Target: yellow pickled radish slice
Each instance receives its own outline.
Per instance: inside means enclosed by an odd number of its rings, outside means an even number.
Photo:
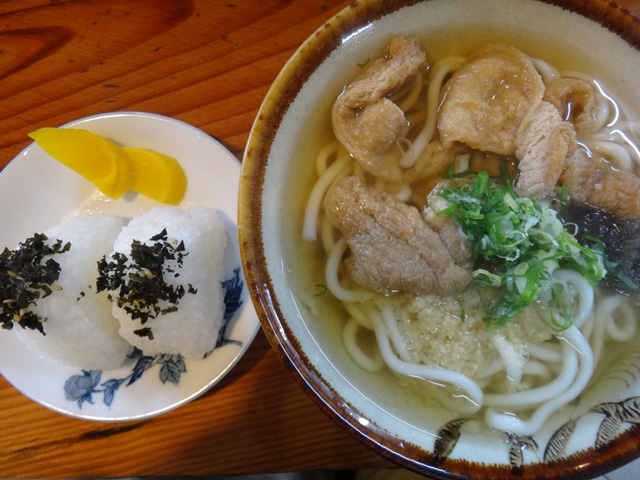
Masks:
[[[31,138],[51,156],[96,185],[98,189],[106,195],[115,199],[120,197],[129,189],[128,180],[130,176],[129,159],[123,149],[111,141],[82,129],[64,128],[43,128],[28,134]]]
[[[129,159],[130,169],[129,188],[157,201],[168,204],[177,205],[182,199],[186,191],[187,183],[186,175],[178,162],[175,158],[147,149],[131,147],[122,147]]]
[[[133,190],[159,202],[176,205],[182,200],[186,191],[187,181],[185,173],[175,158],[147,149],[132,147],[122,147],[100,136],[82,129],[66,128],[43,128],[29,134],[48,154],[96,185],[101,192],[115,199],[120,197],[128,190]]]

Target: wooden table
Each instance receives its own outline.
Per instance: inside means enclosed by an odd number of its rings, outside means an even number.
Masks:
[[[347,5],[348,1],[320,0],[102,0],[4,0],[0,2],[0,170],[29,143],[27,133],[39,127],[56,126],[88,115],[118,110],[138,110],[167,115],[196,126],[220,141],[240,159],[254,118],[271,82],[297,47],[326,20]],[[224,380],[201,398],[177,410],[149,420],[112,424],[76,420],[53,412],[24,397],[0,376],[0,478],[54,478],[229,474],[325,468],[342,469],[392,466],[333,423],[306,395],[275,356],[264,335],[260,332],[245,356]],[[640,0],[626,0],[618,2],[640,15]]]

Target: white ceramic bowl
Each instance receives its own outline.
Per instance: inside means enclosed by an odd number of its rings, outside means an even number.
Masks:
[[[243,162],[239,203],[240,244],[245,274],[264,329],[279,356],[305,390],[327,414],[378,453],[406,468],[438,478],[587,478],[603,474],[635,458],[640,450],[640,413],[634,406],[640,395],[640,350],[633,351],[625,364],[603,376],[575,402],[553,415],[539,433],[525,439],[492,430],[440,407],[423,405],[399,394],[391,375],[368,374],[354,364],[343,347],[340,324],[344,321],[336,309],[315,299],[316,285],[324,280],[309,273],[320,260],[302,246],[301,229],[304,201],[299,198],[313,185],[313,158],[319,147],[316,130],[330,128],[330,106],[345,84],[357,74],[359,64],[382,49],[391,35],[417,35],[429,50],[428,39],[455,30],[473,33],[450,41],[474,42],[508,38],[511,43],[533,56],[551,56],[550,62],[563,57],[596,76],[609,91],[623,100],[626,108],[640,112],[640,58],[640,32],[636,19],[608,2],[509,0],[361,1],[345,9],[324,25],[302,45],[280,73],[265,100],[254,125]]]

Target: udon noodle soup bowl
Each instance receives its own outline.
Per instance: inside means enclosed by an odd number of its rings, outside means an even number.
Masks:
[[[392,36],[416,38],[431,67],[418,82],[412,80],[402,93],[388,94],[421,133],[429,112],[411,118],[409,103],[428,94],[430,84],[444,83],[482,42],[507,44],[525,53],[544,83],[569,76],[590,84],[595,100],[591,131],[579,133],[577,148],[606,157],[616,170],[635,170],[639,155],[624,139],[635,138],[640,111],[640,35],[636,19],[610,2],[506,0],[361,1],[343,10],[315,32],[289,60],[269,91],[254,124],[243,162],[239,204],[240,243],[245,274],[265,332],[284,364],[321,409],[374,451],[408,469],[437,478],[586,478],[598,476],[635,459],[640,451],[640,342],[635,338],[637,306],[633,298],[578,279],[562,267],[550,275],[566,287],[565,319],[538,313],[530,317],[549,335],[543,339],[514,340],[508,326],[488,330],[481,320],[477,339],[456,348],[457,330],[472,325],[473,307],[483,302],[477,290],[475,301],[462,293],[440,303],[431,296],[433,314],[413,303],[385,304],[397,293],[379,294],[373,301],[351,277],[342,261],[350,252],[334,225],[340,222],[323,214],[323,195],[345,175],[370,177],[336,141],[332,129],[332,105],[348,84],[382,56]],[[464,378],[437,368],[440,351],[480,368]],[[389,191],[384,201],[404,201],[417,194],[427,206],[424,184],[413,192],[385,181],[372,183]],[[457,172],[474,166],[478,154],[463,150],[454,156]],[[411,341],[410,326],[439,316],[450,322],[421,329]],[[373,244],[375,261],[395,255],[395,243],[385,251]],[[356,121],[365,107],[361,105],[346,113],[347,122]],[[451,67],[438,78],[438,61],[446,57]],[[412,136],[402,152],[408,152],[420,142]],[[442,84],[434,94],[436,109],[442,97]],[[367,189],[361,184],[350,191],[356,197]],[[578,198],[583,185],[568,191]],[[480,154],[480,164],[494,160]],[[590,191],[602,191],[602,185],[591,185]],[[415,308],[427,319],[416,320]],[[431,352],[420,357],[420,348]]]

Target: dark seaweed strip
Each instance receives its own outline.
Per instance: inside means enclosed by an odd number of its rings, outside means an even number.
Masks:
[[[611,213],[597,210],[587,205],[571,204],[568,210],[568,221],[575,223],[578,227],[576,238],[583,243],[590,244],[595,248],[602,251],[607,261],[607,275],[604,280],[607,285],[623,292],[637,292],[640,284],[640,221],[617,216]]]

